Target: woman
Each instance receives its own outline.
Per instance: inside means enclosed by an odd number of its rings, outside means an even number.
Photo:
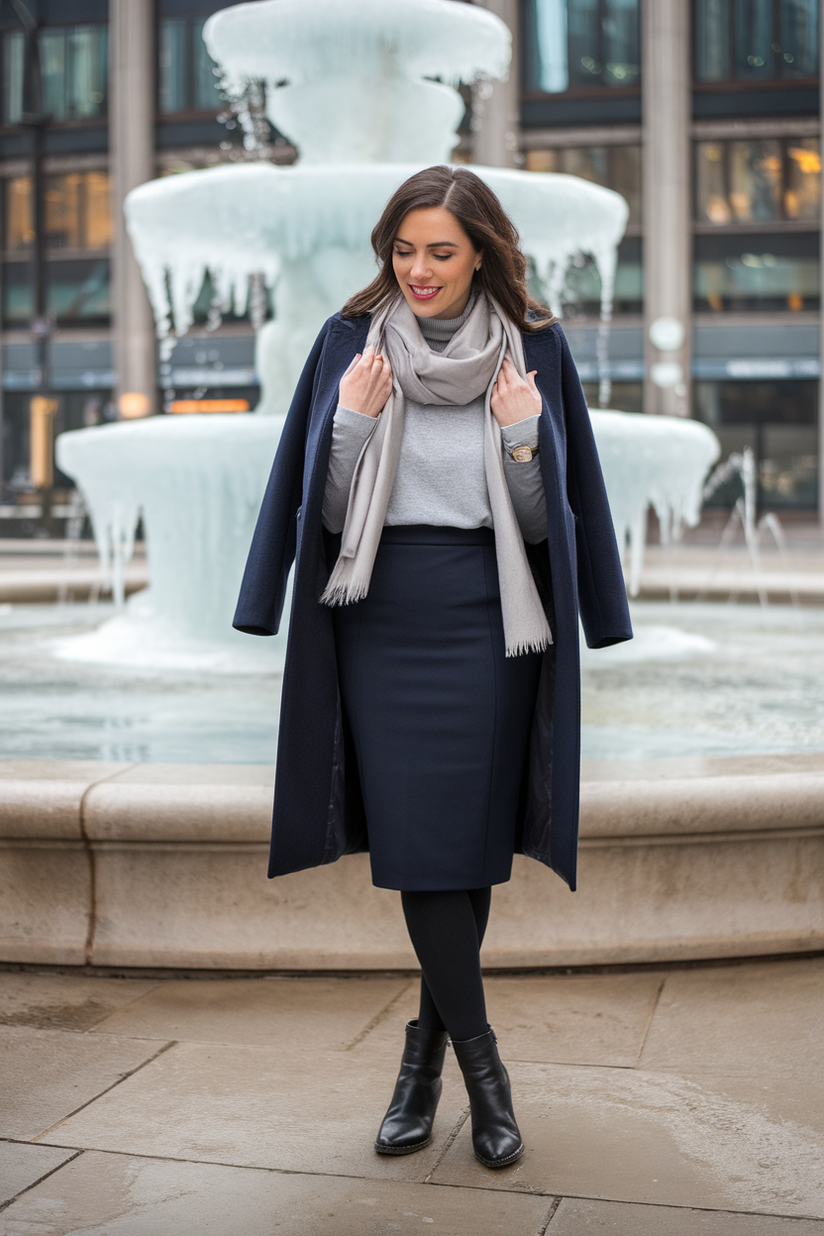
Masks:
[[[434,166],[409,178],[391,198],[371,236],[380,274],[325,325],[309,357],[288,415],[247,564],[234,626],[249,633],[272,634],[278,630],[289,566],[296,564],[279,738],[270,877],[335,860],[345,853],[369,849],[374,884],[397,890],[422,973],[419,1017],[408,1024],[400,1074],[374,1147],[381,1154],[413,1153],[430,1142],[447,1038],[453,1045],[469,1093],[474,1153],[487,1168],[506,1167],[524,1153],[506,1076],[486,1014],[479,953],[489,913],[491,885],[509,880],[513,852],[523,852],[553,867],[574,889],[579,777],[578,607],[589,644],[598,647],[632,638],[622,573],[585,401],[561,328],[526,292],[526,264],[513,226],[491,189],[469,170]]]

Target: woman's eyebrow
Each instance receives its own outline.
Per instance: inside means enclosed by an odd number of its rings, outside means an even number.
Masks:
[[[456,247],[460,246],[455,242],[442,241],[444,242],[434,242],[426,246],[427,248]],[[395,243],[399,243],[414,247],[412,243],[396,235]]]

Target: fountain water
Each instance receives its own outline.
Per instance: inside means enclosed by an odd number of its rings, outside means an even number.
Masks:
[[[504,75],[510,54],[510,32],[500,20],[481,8],[442,0],[259,0],[213,14],[203,34],[253,147],[256,125],[242,104],[250,90],[266,100],[267,115],[301,150],[299,165],[281,168],[259,161],[183,174],[144,184],[130,194],[125,208],[129,230],[152,302],[162,340],[187,331],[207,271],[215,289],[215,313],[233,303],[238,310],[264,285],[271,290],[275,316],[258,332],[256,360],[262,391],[256,415],[164,417],[67,433],[58,440],[58,460],[86,494],[102,556],[122,564],[131,552],[136,521],[143,515],[152,587],[131,602],[114,627],[64,643],[61,655],[117,661],[156,655],[167,665],[177,646],[190,663],[193,640],[232,642],[231,614],[254,518],[288,402],[304,358],[322,322],[375,273],[368,233],[396,186],[421,166],[448,160],[463,107],[455,83]],[[603,412],[592,414],[620,539],[631,541],[633,580],[639,575],[646,508],[653,502],[664,527],[697,522],[701,483],[718,450],[713,434],[697,424]],[[476,167],[512,215],[547,300],[558,311],[568,262],[578,252],[591,253],[601,274],[604,323],[609,317],[618,243],[626,225],[627,205],[618,194],[573,177]]]
[[[742,452],[734,452],[714,470],[704,486],[703,499],[707,499],[730,478],[737,475],[741,479],[743,494],[737,498],[730,516],[722,532],[715,563],[707,587],[711,585],[715,571],[722,555],[732,542],[737,526],[741,527],[760,604],[766,607],[768,600],[762,577],[760,550],[761,535],[770,532],[786,569],[788,563],[786,543],[782,527],[777,515],[769,511],[759,519],[757,513],[758,479],[754,451],[746,446]],[[789,588],[789,594],[794,607],[800,603],[797,592]],[[700,601],[706,594],[705,588],[697,597]]]

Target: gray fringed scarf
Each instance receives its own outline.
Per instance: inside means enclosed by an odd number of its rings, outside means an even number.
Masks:
[[[484,462],[494,530],[507,657],[542,650],[552,643],[550,628],[534,582],[504,476],[499,433],[490,408],[491,391],[504,358],[508,354],[523,378],[526,374],[521,333],[492,299],[481,293],[467,319],[440,354],[431,350],[421,334],[416,317],[402,296],[373,315],[365,346],[384,352],[392,366],[393,390],[359,459],[352,482],[340,552],[321,601],[332,606],[355,602],[366,597],[397,469],[403,435],[407,398],[424,405],[463,406],[483,394],[485,398]]]

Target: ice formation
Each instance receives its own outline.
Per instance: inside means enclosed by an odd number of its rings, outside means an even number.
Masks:
[[[147,183],[131,193],[126,207],[129,230],[161,330],[184,334],[191,324],[193,306],[208,270],[221,305],[245,308],[250,276],[260,272],[274,292],[275,316],[258,338],[258,369],[264,383],[259,412],[284,413],[308,351],[322,324],[357,288],[370,282],[376,271],[368,237],[390,194],[418,167],[407,164],[379,164],[278,167],[262,162],[190,172]],[[577,178],[560,174],[534,174],[472,166],[496,192],[518,226],[524,249],[532,259],[553,308],[558,312],[568,261],[583,249],[595,255],[607,299],[611,301],[616,249],[626,226],[627,206],[618,194]]]
[[[131,555],[136,520],[141,514],[150,558],[150,587],[130,599],[126,616],[106,625],[114,628],[100,644],[100,635],[84,636],[65,646],[83,659],[95,659],[95,641],[102,659],[131,660],[138,664],[190,664],[199,644],[208,664],[204,643],[232,640],[249,644],[230,628],[243,565],[282,423],[280,419],[214,413],[207,416],[163,416],[61,434],[57,441],[59,468],[79,479],[91,510],[101,559],[116,570]],[[129,638],[136,645],[133,657],[128,652]],[[184,660],[175,663],[175,645]]]
[[[225,89],[242,112],[248,84],[265,82],[266,110],[271,122],[299,148],[299,163],[291,168],[258,162],[186,173],[145,184],[130,193],[125,210],[129,231],[152,301],[161,336],[186,332],[206,274],[211,275],[216,310],[245,309],[253,278],[261,278],[271,292],[275,316],[258,333],[256,365],[261,383],[260,413],[285,413],[305,356],[323,322],[357,289],[375,276],[369,233],[394,189],[415,170],[450,158],[465,105],[454,83],[505,75],[511,52],[511,35],[502,21],[484,9],[447,0],[261,0],[218,11],[206,24],[203,37],[222,70]],[[626,227],[628,207],[619,194],[574,177],[472,166],[498,194],[514,220],[549,303],[558,313],[569,261],[583,251],[591,254],[600,270],[605,317],[611,304],[617,247]]]
[[[267,115],[301,152],[298,165],[284,168],[259,160],[162,178],[136,188],[126,202],[127,227],[151,297],[161,339],[186,332],[207,271],[215,291],[214,310],[245,307],[251,288],[270,288],[275,316],[258,331],[256,361],[262,395],[255,416],[163,418],[67,433],[57,444],[60,467],[75,478],[87,496],[102,557],[117,564],[127,560],[137,517],[144,515],[152,584],[148,595],[132,598],[110,656],[120,661],[129,619],[133,621],[135,642],[146,648],[150,628],[185,652],[195,637],[231,640],[230,624],[236,589],[282,417],[306,355],[322,322],[375,273],[369,234],[393,188],[421,167],[448,160],[464,105],[454,83],[504,75],[511,51],[509,29],[480,7],[443,0],[260,0],[222,10],[208,20],[204,36],[243,121],[245,91],[265,89]],[[609,320],[617,249],[627,221],[628,206],[618,194],[575,177],[472,166],[496,191],[515,222],[549,304],[559,310],[569,260],[581,251],[592,255],[601,273],[603,321]],[[683,449],[670,450],[665,424],[629,417],[624,445],[623,414],[606,413],[595,424],[606,445],[606,471],[620,535],[628,528],[638,557],[642,514],[651,500],[667,520],[693,517],[703,475],[687,490]],[[250,146],[256,129],[246,113],[244,127]]]
[[[696,421],[686,419],[625,413],[611,410],[591,410],[591,417],[619,546],[629,548],[629,592],[634,596],[638,594],[643,563],[648,507],[652,506],[659,519],[662,544],[679,538],[684,526],[695,526],[699,522],[704,480],[721,453],[718,439],[708,427]]]

